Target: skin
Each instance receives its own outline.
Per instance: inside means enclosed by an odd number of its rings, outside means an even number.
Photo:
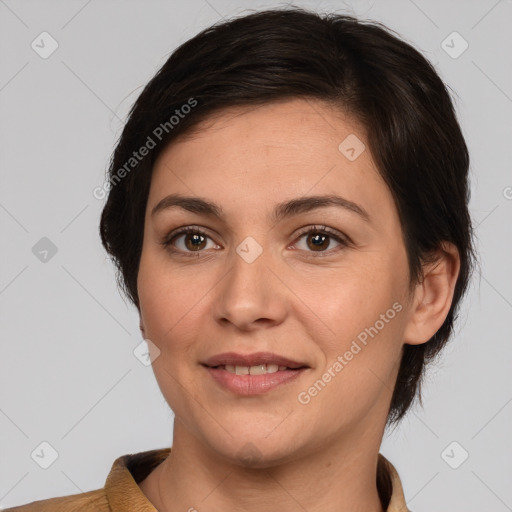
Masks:
[[[320,101],[295,99],[262,106],[226,110],[202,123],[197,131],[165,148],[155,163],[148,203],[138,281],[142,333],[161,351],[152,363],[158,385],[175,415],[172,454],[138,485],[159,511],[214,510],[279,511],[383,511],[376,488],[377,460],[403,345],[425,343],[440,328],[449,310],[459,267],[458,251],[449,243],[440,248],[438,264],[425,268],[425,279],[408,294],[409,275],[399,218],[390,191],[377,171],[368,147],[352,162],[337,148],[350,133],[365,141],[365,130],[357,122]],[[266,350],[307,364],[310,368],[294,381],[257,396],[243,397],[230,393],[216,383],[199,362],[227,350],[246,354]],[[311,386],[350,348],[352,341],[397,302],[403,307],[306,406],[298,401],[298,394]],[[269,217],[274,205],[296,197],[335,194],[358,204],[370,215],[369,223],[347,209],[331,206],[300,213],[275,223]],[[152,209],[167,195],[176,193],[203,198],[222,206],[224,221],[173,207],[151,216]],[[162,239],[183,226],[200,226],[207,235],[204,247],[194,253],[189,234],[174,238],[175,253],[162,245]],[[330,236],[319,251],[312,242],[314,225],[325,226],[352,240],[346,247]],[[249,236],[255,239],[263,251],[251,264],[244,260],[235,249]],[[310,227],[310,233],[299,234],[300,229]]]

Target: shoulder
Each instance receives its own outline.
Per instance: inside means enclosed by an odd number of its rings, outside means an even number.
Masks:
[[[11,508],[4,509],[3,512],[76,512],[80,511],[109,512],[111,511],[106,494],[103,488],[95,490],[73,495],[52,498],[36,501]]]
[[[120,456],[113,463],[103,488],[71,495],[40,500],[2,510],[2,512],[109,512],[113,510],[120,511],[147,511],[154,512],[154,509],[138,485],[141,481],[145,479],[152,470],[167,458],[170,452],[170,448],[157,449]]]

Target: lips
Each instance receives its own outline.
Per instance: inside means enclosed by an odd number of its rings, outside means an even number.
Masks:
[[[252,367],[260,365],[276,365],[279,367],[285,367],[288,369],[293,369],[310,368],[305,362],[300,362],[269,352],[261,352],[244,355],[232,352],[222,353],[207,359],[202,364],[211,368],[231,366],[248,367]]]

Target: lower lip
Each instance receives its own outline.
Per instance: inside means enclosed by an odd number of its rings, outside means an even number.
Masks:
[[[291,382],[298,378],[307,368],[292,370],[286,370],[260,375],[237,375],[220,368],[205,367],[216,382],[233,393],[244,396],[259,395],[263,394],[283,384]]]

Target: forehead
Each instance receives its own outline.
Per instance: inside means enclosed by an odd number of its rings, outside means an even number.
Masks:
[[[163,151],[161,157],[165,157],[165,153],[175,153],[171,147],[186,143],[190,147],[224,142],[228,143],[233,142],[244,147],[259,146],[288,149],[289,156],[293,157],[294,149],[297,156],[301,152],[306,155],[307,146],[316,145],[322,140],[325,150],[327,146],[337,150],[340,142],[349,134],[357,135],[360,140],[366,139],[366,131],[364,126],[354,118],[325,102],[317,99],[292,98],[254,106],[237,106],[219,110],[200,121],[189,131],[180,136]]]
[[[174,141],[163,150],[156,161],[153,173],[150,200],[154,204],[166,194],[177,193],[207,197],[229,210],[230,203],[235,208],[261,208],[262,204],[276,204],[288,198],[329,193],[341,195],[352,201],[364,203],[367,210],[371,210],[373,205],[392,207],[391,195],[375,166],[367,143],[365,130],[357,121],[319,100],[294,99],[255,107],[239,107],[221,111],[197,124],[191,133]]]

